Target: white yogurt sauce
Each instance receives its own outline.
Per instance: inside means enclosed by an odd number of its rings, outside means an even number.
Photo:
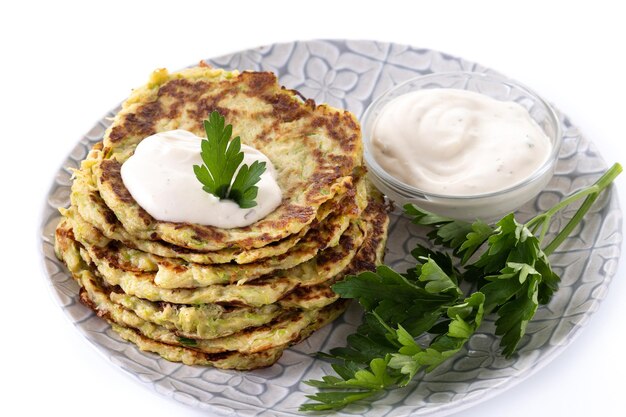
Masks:
[[[460,196],[477,195],[499,191],[524,181],[546,162],[552,150],[551,141],[525,108],[514,102],[499,101],[484,95],[468,91],[452,89],[426,89],[405,94],[394,99],[385,105],[375,122],[372,135],[373,157],[388,173],[404,183],[429,193]]]
[[[217,197],[204,191],[193,170],[193,166],[203,164],[200,154],[202,138],[184,130],[174,130],[158,133],[146,138],[140,142],[132,156],[122,165],[121,174],[124,184],[138,204],[156,219],[163,221],[192,223],[223,228],[230,228],[247,226],[265,217],[280,205],[282,198],[282,193],[276,181],[276,172],[270,160],[261,152],[253,148],[242,144],[241,149],[244,154],[243,163],[250,165],[257,160],[266,162],[266,169],[258,183],[257,206],[247,209],[242,209],[232,200],[221,200]]]

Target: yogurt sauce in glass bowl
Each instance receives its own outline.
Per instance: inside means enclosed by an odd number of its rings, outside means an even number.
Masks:
[[[433,74],[412,79],[389,90],[371,104],[362,120],[364,132],[364,156],[372,181],[391,199],[401,205],[412,203],[424,209],[444,216],[470,221],[477,218],[492,220],[514,210],[537,195],[551,179],[561,143],[560,123],[553,108],[528,88],[518,83],[498,76],[477,73],[458,72]]]

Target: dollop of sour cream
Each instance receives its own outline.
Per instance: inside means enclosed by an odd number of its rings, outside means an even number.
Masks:
[[[383,169],[402,182],[429,193],[460,196],[472,196],[499,191],[520,183],[531,176],[546,162],[552,151],[551,141],[525,108],[514,102],[499,101],[485,95],[464,90],[437,88],[411,92],[393,99],[382,109],[375,122],[372,135],[373,157]]]
[[[257,206],[243,210],[233,201],[219,198],[204,191],[193,170],[193,166],[203,164],[200,154],[201,150],[201,138],[186,130],[173,130],[152,135],[141,141],[133,154],[121,167],[121,174],[124,184],[138,204],[157,220],[173,222],[182,222],[226,228],[243,227],[251,224],[265,217],[280,205],[282,198],[281,190],[276,180],[276,171],[268,157],[256,149],[242,144],[241,149],[244,154],[243,163],[250,165],[256,160],[266,162],[266,169],[258,183]]]

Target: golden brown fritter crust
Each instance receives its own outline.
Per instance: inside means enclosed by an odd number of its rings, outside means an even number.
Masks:
[[[323,105],[316,106],[311,100],[304,101],[294,92],[280,87],[274,74],[266,72],[231,73],[219,70],[197,67],[172,74],[159,73],[153,77],[154,81],[135,91],[125,104],[105,136],[103,149],[97,162],[93,167],[94,178],[101,196],[128,232],[141,239],[160,239],[180,246],[198,250],[217,250],[230,247],[247,249],[261,247],[296,233],[314,220],[320,205],[353,187],[355,171],[361,164],[360,127],[352,114]],[[192,224],[163,222],[153,218],[136,203],[124,185],[120,173],[121,164],[132,154],[136,145],[147,136],[163,130],[185,129],[204,137],[202,123],[213,109],[221,112],[233,127],[233,134],[241,137],[242,143],[255,147],[268,156],[276,168],[279,185],[283,193],[283,201],[277,209],[265,218],[247,227],[227,229]]]

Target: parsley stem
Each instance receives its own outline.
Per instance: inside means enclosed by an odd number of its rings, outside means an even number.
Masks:
[[[549,244],[545,247],[544,252],[548,256],[558,248],[580,222],[587,212],[595,202],[601,192],[610,185],[613,181],[622,171],[622,167],[619,163],[615,163],[612,167],[605,172],[594,184],[571,195],[560,202],[545,212],[530,220],[526,225],[529,229],[541,226],[541,233],[539,239],[541,243],[546,235],[551,218],[558,212],[569,205],[582,198],[586,197],[583,203],[574,215],[566,225]]]

